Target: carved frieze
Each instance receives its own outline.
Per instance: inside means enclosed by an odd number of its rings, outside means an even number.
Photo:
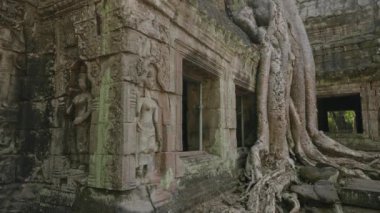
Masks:
[[[14,154],[17,150],[16,151],[17,148],[15,142],[16,141],[15,134],[15,130],[8,128],[7,127],[6,123],[7,121],[2,120],[1,116],[0,118],[0,155]]]
[[[16,163],[14,158],[6,157],[7,158],[1,157],[0,158],[0,170],[2,171],[0,174],[0,184],[7,184],[12,183],[15,181],[16,177]]]
[[[85,0],[42,0],[40,1],[39,2],[39,10],[41,14],[49,14],[65,9],[70,7],[76,4],[83,3],[87,1]]]
[[[75,34],[77,35],[78,41],[78,46],[80,55],[86,58],[92,58],[99,55],[100,51],[101,44],[101,40],[97,34],[96,27],[96,22],[95,18],[75,25]]]
[[[18,0],[1,0],[0,3],[0,25],[11,27],[16,29],[20,29],[22,21],[24,14],[23,2]]]

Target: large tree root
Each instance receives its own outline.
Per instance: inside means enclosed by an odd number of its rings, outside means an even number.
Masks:
[[[291,182],[297,181],[296,173],[291,158],[298,164],[313,166],[330,166],[339,170],[341,175],[359,177],[367,179],[371,176],[380,177],[379,160],[380,154],[352,150],[342,145],[318,131],[317,122],[315,75],[315,67],[312,52],[308,38],[294,0],[252,0],[239,12],[231,11],[236,23],[253,38],[264,37],[260,41],[261,47],[261,59],[257,79],[257,91],[258,139],[255,145],[251,147],[246,164],[246,174],[250,181],[243,195],[247,200],[247,208],[255,213],[281,211],[280,203],[283,199],[293,205],[292,213],[300,211],[300,205],[296,196],[286,193],[287,187]],[[226,5],[230,8],[236,8],[236,2],[232,0],[226,0]],[[265,36],[256,34],[266,28]],[[258,24],[268,22],[265,26]]]
[[[293,208],[288,212],[290,213],[296,213],[300,212],[301,206],[299,201],[298,198],[297,194],[293,193],[284,193],[282,196],[283,200],[284,200],[292,204]]]
[[[290,114],[291,120],[290,125],[293,126],[293,139],[298,138],[293,141],[295,141],[297,149],[294,151],[299,155],[297,156],[301,162],[307,162],[315,167],[318,163],[324,165],[334,167],[347,176],[354,176],[369,179],[369,177],[363,172],[370,172],[379,174],[379,170],[375,168],[370,164],[363,163],[357,160],[364,161],[368,159],[367,156],[363,158],[338,158],[330,157],[321,153],[319,149],[315,146],[310,138],[309,138],[305,128],[302,128],[303,126],[299,118],[295,108],[291,102],[290,109]],[[355,154],[356,151],[345,148],[344,154],[348,151],[357,156],[364,156],[365,153],[361,153]],[[297,135],[305,135],[302,143]],[[327,148],[327,146],[324,147]]]
[[[263,178],[259,180],[249,192],[247,203],[247,210],[254,212],[275,212],[277,205],[277,200],[282,200],[282,193],[287,186],[289,186],[291,182],[296,182],[296,172],[288,165],[283,164],[283,168],[276,169],[272,171],[268,171],[268,173]]]

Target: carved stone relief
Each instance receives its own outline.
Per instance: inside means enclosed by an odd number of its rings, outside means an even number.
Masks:
[[[170,85],[171,80],[169,64],[169,58],[170,52],[169,48],[165,45],[161,45],[155,42],[149,42],[151,43],[149,47],[150,49],[147,54],[149,55],[144,59],[145,63],[155,67],[156,71],[156,81],[158,84],[161,90],[165,91],[169,91],[171,87],[171,83]],[[141,67],[138,67],[138,70],[141,70]],[[141,62],[137,65],[140,66]],[[142,52],[141,55],[145,55]]]
[[[21,71],[22,67],[22,61],[19,59],[22,58],[22,54],[14,52],[17,51],[23,52],[22,44],[23,45],[22,33],[10,26],[0,26],[0,155],[14,154],[17,152],[18,144],[16,144],[17,138],[16,129],[18,108],[17,97],[18,99],[17,88],[18,81],[17,76]],[[0,13],[1,15],[3,9],[13,10],[13,4],[5,5],[10,2],[5,1],[0,7]],[[8,15],[9,18],[15,18],[16,14],[3,13],[2,15]],[[0,15],[0,19],[6,18]],[[13,11],[7,11],[10,13]]]
[[[90,118],[92,110],[92,106],[91,83],[87,76],[87,67],[84,62],[78,61],[72,68],[72,78],[67,91],[69,99],[67,100],[66,107],[66,114],[70,116],[71,115],[70,119],[74,134],[73,144],[69,144],[69,148],[72,152],[72,166],[84,171],[88,164],[88,156],[90,122]]]
[[[16,0],[2,0],[0,3],[0,25],[6,25],[15,28],[20,28],[21,26],[21,21],[24,14],[24,9],[20,1]]]
[[[101,45],[97,45],[102,41],[99,40],[99,36],[97,36],[96,27],[96,21],[93,19],[90,20],[86,21],[85,22],[76,24],[75,29],[75,34],[77,35],[78,41],[78,46],[80,55],[87,58],[93,57],[98,55],[100,51],[99,47]]]
[[[155,153],[159,151],[162,146],[162,136],[161,127],[159,123],[160,108],[159,107],[156,100],[151,97],[151,90],[157,87],[157,75],[158,70],[156,62],[154,58],[150,58],[146,59],[140,59],[137,71],[139,79],[139,83],[142,89],[142,91],[137,101],[137,130],[138,134],[137,139],[137,168],[136,173],[138,178],[147,178],[151,179],[157,171],[155,167]]]
[[[0,120],[1,125],[0,126],[0,155],[12,154],[16,151],[15,142],[14,131],[6,128],[5,121]]]
[[[78,184],[84,184],[87,176],[89,160],[88,158],[90,135],[91,116],[93,108],[93,100],[91,92],[91,88],[92,84],[88,77],[87,65],[82,61],[77,61],[71,66],[69,82],[67,86],[65,94],[58,99],[59,104],[57,112],[57,116],[63,118],[59,119],[59,127],[57,137],[53,138],[51,145],[49,158],[43,164],[41,169],[46,179],[45,181],[52,182],[54,186],[64,187],[68,190],[75,190]]]
[[[15,104],[16,95],[15,90],[16,85],[15,76],[17,72],[17,70],[20,70],[21,66],[18,61],[18,55],[10,51],[0,49],[0,104],[0,108],[3,107],[9,107]]]
[[[169,42],[169,35],[168,22],[169,20],[161,16],[154,13],[149,12],[149,10],[146,5],[142,4],[137,5],[140,7],[140,12],[134,14],[136,18],[137,25],[136,26],[139,31],[149,36],[149,37],[162,42],[167,43]]]

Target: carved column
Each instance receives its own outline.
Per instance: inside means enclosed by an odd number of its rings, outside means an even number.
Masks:
[[[25,49],[23,30],[20,24],[22,21],[23,9],[21,3],[17,1],[5,0],[0,5],[0,90],[0,170],[2,171],[0,177],[0,184],[14,183],[16,180],[16,160],[19,146],[18,142],[20,138],[16,137],[20,134],[17,131],[19,103],[18,98],[20,76],[24,65],[22,60]]]
[[[170,99],[167,92],[174,90],[173,80],[170,72],[169,59],[170,54],[168,42],[168,33],[169,19],[161,15],[151,13],[151,9],[139,1],[120,1],[115,0],[102,4],[96,4],[89,6],[87,12],[83,12],[81,16],[77,18],[74,24],[76,34],[78,39],[79,55],[90,67],[90,73],[93,83],[92,93],[96,106],[92,112],[91,119],[89,158],[89,172],[88,183],[90,187],[115,190],[127,190],[132,189],[139,185],[159,181],[156,177],[147,178],[143,175],[136,175],[140,167],[147,165],[141,156],[154,156],[153,163],[151,159],[148,168],[153,168],[159,173],[161,169],[160,164],[159,150],[141,150],[140,141],[148,141],[148,144],[160,143],[161,149],[167,149],[166,140],[171,137],[170,132],[175,123],[171,121],[169,106]],[[147,100],[154,105],[155,117],[151,114],[144,112],[144,117],[149,117],[145,121],[141,117],[141,109],[138,105],[139,100]],[[148,69],[154,69],[154,84],[152,89],[141,83],[147,78]],[[138,122],[155,128],[143,128],[141,135],[141,124],[138,128]],[[150,93],[150,98],[146,98],[145,92]],[[145,139],[144,136],[153,137],[156,139]]]

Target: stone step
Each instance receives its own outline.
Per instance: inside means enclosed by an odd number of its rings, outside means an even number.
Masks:
[[[185,170],[184,172],[185,176],[189,177],[202,176],[208,173],[212,173],[212,171],[216,171],[221,162],[221,160],[219,157],[205,153],[195,155],[187,156],[183,156],[180,158],[182,161],[184,165]]]
[[[198,166],[205,165],[206,165],[213,161],[216,157],[212,155],[208,154],[200,154],[202,155],[198,155],[182,157],[180,158],[187,164],[191,166],[194,165]]]
[[[380,210],[380,181],[360,179],[353,178],[351,179],[345,179],[342,184],[341,188],[340,188],[338,193],[342,203],[347,205]]]

